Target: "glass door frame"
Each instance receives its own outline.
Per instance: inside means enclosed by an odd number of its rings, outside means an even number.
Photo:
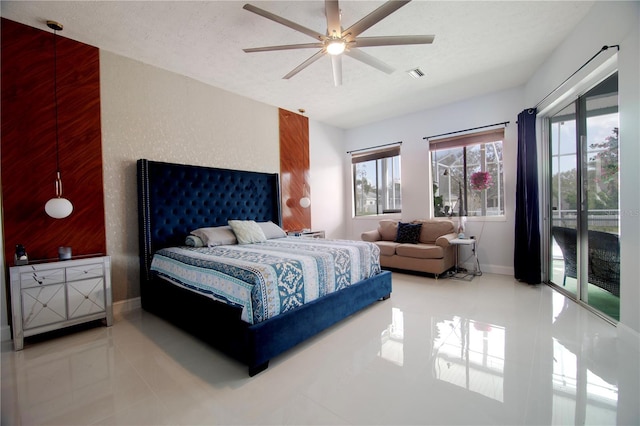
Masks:
[[[584,143],[587,136],[587,119],[586,94],[618,71],[615,66],[605,73],[600,73],[599,78],[591,78],[591,84],[587,86],[582,81],[582,90],[571,99],[556,102],[553,108],[549,107],[539,116],[539,120],[541,139],[542,144],[538,152],[541,163],[540,170],[542,174],[540,181],[542,185],[540,193],[541,197],[542,219],[542,269],[544,282],[590,311],[614,325],[618,322],[588,303],[588,282],[581,285],[583,281],[582,277],[588,277],[588,210],[587,187],[588,183],[587,162],[587,148]],[[551,129],[552,117],[572,103],[576,106],[576,136],[577,182],[577,228],[579,232],[577,250],[578,267],[577,274],[577,288],[575,294],[558,284],[552,281],[553,255],[552,247],[553,239],[551,232],[553,224],[552,198]]]

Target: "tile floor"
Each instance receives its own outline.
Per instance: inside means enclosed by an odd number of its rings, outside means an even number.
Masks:
[[[622,340],[616,328],[543,285],[531,286],[514,282],[511,277],[487,274],[470,282],[430,278],[394,273],[394,290],[391,299],[376,304],[273,360],[268,370],[250,379],[246,368],[145,311],[129,312],[109,328],[100,326],[44,341],[28,341],[23,351],[13,353],[11,342],[2,342],[2,424],[114,425],[211,424],[528,424],[640,424],[640,379],[638,346]]]

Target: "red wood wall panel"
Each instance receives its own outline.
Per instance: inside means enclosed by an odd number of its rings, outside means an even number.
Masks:
[[[299,200],[306,195],[310,197],[309,174],[310,163],[309,156],[309,133],[308,118],[286,110],[279,109],[280,159],[280,168],[283,228],[289,231],[307,229],[311,229],[311,207],[306,208],[300,207]]]
[[[60,169],[63,183],[63,195],[73,203],[74,211],[68,218],[52,219],[44,211],[45,202],[56,194],[54,185],[56,168],[55,135],[53,33],[23,25],[3,18],[1,22],[2,52],[1,147],[3,219],[6,264],[13,265],[14,246],[21,242],[26,248],[30,259],[56,258],[58,246],[72,246],[73,255],[106,253],[106,245],[101,143],[99,49],[57,35],[58,112]]]

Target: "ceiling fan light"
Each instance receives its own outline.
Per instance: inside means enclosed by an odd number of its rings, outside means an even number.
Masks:
[[[327,44],[326,49],[327,53],[334,56],[342,54],[345,50],[346,47],[346,43],[342,40],[340,39],[336,39],[338,40],[332,40]]]

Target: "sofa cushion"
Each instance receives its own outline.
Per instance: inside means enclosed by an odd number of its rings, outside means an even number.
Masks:
[[[422,220],[418,221],[414,221],[414,223],[422,223],[421,233],[419,243],[434,244],[437,239],[441,236],[447,234],[455,232],[455,228],[454,223],[450,220]]]
[[[361,238],[363,241],[374,242],[381,240],[381,236],[377,229],[376,230],[366,231],[361,233]]]
[[[396,248],[401,245],[400,244],[392,241],[377,241],[375,244],[379,247],[381,256],[392,256],[397,253],[396,252]]]
[[[444,251],[442,247],[434,245],[426,244],[401,244],[396,247],[395,251],[397,255],[407,257],[425,259],[439,259],[444,257]]]
[[[435,242],[435,244],[444,248],[445,248],[451,245],[450,242],[453,239],[457,238],[457,234],[453,233],[450,233],[437,238]]]
[[[378,231],[384,241],[395,241],[397,235],[398,221],[394,220],[385,219],[379,221]]]
[[[420,237],[420,233],[422,225],[421,223],[408,223],[398,222],[397,234],[394,242],[402,243],[417,244]]]

